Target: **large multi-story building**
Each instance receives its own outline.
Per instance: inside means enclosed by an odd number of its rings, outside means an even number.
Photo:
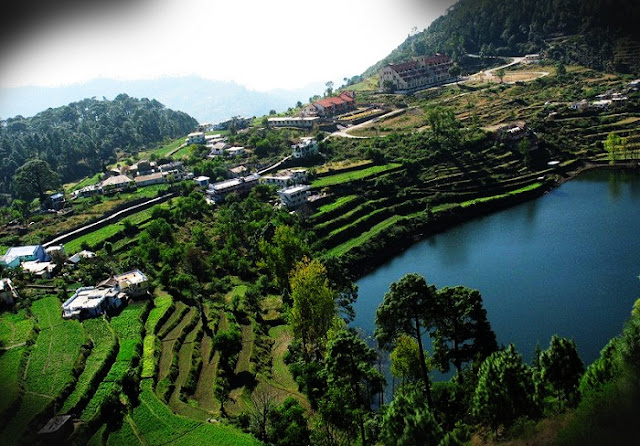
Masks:
[[[379,88],[381,92],[386,91],[407,94],[432,86],[437,85],[452,79],[449,70],[452,65],[451,59],[445,55],[438,54],[428,57],[420,57],[411,61],[395,64],[388,64],[379,69]]]

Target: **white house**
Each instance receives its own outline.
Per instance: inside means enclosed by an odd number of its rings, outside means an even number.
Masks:
[[[268,118],[268,127],[286,127],[305,128],[309,129],[311,128],[320,121],[320,118],[316,116],[309,116],[297,117],[280,117]]]
[[[100,288],[91,286],[78,288],[75,292],[73,296],[63,303],[62,307],[63,313],[62,317],[67,319],[74,318],[78,318],[95,317],[101,315],[109,309],[119,307],[123,302],[126,296],[118,290],[114,288]]]
[[[198,186],[205,187],[209,186],[210,177],[206,176],[199,176],[195,178],[194,179],[194,180]]]
[[[90,185],[72,192],[72,198],[85,197],[91,196],[99,194],[102,194],[103,190],[101,185]]]
[[[205,144],[206,141],[206,137],[205,132],[195,132],[188,134],[188,135],[185,141],[187,145],[196,144]]]
[[[295,158],[303,158],[309,156],[315,155],[319,153],[318,143],[316,139],[312,137],[304,137],[300,138],[300,142],[291,146],[292,148],[292,156]]]
[[[298,185],[282,189],[278,192],[281,202],[285,206],[290,209],[295,208],[307,202],[310,186],[306,185]]]
[[[207,193],[214,202],[221,201],[228,193],[235,192],[239,194],[243,194],[247,192],[257,184],[260,177],[258,174],[254,174],[243,177],[236,178],[216,183],[210,185]]]
[[[225,150],[225,155],[230,157],[237,156],[243,156],[245,153],[245,148],[240,146],[234,146],[226,149]]]
[[[133,297],[140,296],[146,293],[148,289],[148,277],[138,269],[135,269],[122,274],[116,275],[100,283],[99,286],[109,286],[113,287],[119,291]]]
[[[87,258],[92,258],[96,256],[94,252],[86,250],[82,250],[67,259],[67,263],[74,265],[78,264],[82,259]]]
[[[285,187],[302,183],[307,180],[307,173],[306,169],[292,169],[279,172],[274,175],[264,175],[261,177],[261,181],[267,184],[274,185],[281,187]]]
[[[221,156],[225,154],[225,149],[230,146],[225,142],[223,141],[219,141],[214,143],[213,143],[206,146],[209,150],[208,158],[213,158],[217,156]]]
[[[55,263],[48,261],[25,261],[21,263],[21,265],[23,271],[27,272],[39,277],[46,279],[51,278],[55,271],[57,267]]]

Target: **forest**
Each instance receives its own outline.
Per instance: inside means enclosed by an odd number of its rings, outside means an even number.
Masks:
[[[450,7],[446,14],[438,18],[425,30],[411,35],[385,58],[365,71],[364,76],[373,75],[383,64],[403,62],[413,56],[428,55],[438,52],[449,55],[463,67],[470,59],[463,57],[468,53],[487,56],[510,56],[541,52],[554,60],[570,64],[578,64],[600,70],[632,73],[640,67],[640,36],[637,25],[640,13],[634,0],[592,0],[584,1],[562,0],[545,0],[491,1],[461,0]]]
[[[11,189],[12,179],[17,170],[27,162],[36,158],[47,162],[63,183],[74,181],[105,170],[106,166],[115,162],[119,152],[127,153],[153,147],[170,139],[185,135],[195,129],[197,121],[184,113],[168,109],[156,100],[133,98],[121,93],[112,100],[91,98],[39,113],[32,117],[17,116],[0,120],[0,192],[7,194],[17,192]]]

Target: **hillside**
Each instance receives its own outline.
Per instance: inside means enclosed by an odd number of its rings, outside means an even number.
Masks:
[[[640,17],[640,9],[633,0],[590,0],[584,1],[562,0],[460,0],[425,30],[410,36],[389,55],[365,71],[365,77],[374,74],[378,68],[387,63],[395,63],[417,56],[439,52],[450,55],[458,62],[463,62],[462,57],[465,53],[506,56],[540,52],[555,60],[584,65],[595,69],[627,73],[636,72],[640,69],[640,32],[637,24]]]
[[[132,153],[187,134],[195,128],[197,121],[185,113],[171,110],[156,100],[133,98],[121,93],[113,100],[86,99],[56,108],[50,108],[30,118],[19,116],[2,121],[0,128],[0,192],[10,193],[13,176],[18,168],[31,158],[37,157],[46,161],[64,183],[92,175],[103,170],[105,166],[115,161],[118,151]]]
[[[288,160],[286,168],[307,168],[311,200],[297,213],[275,206],[278,187],[262,184],[212,205],[194,181],[142,187],[132,192],[68,200],[73,213],[26,215],[21,226],[11,225],[14,214],[1,215],[3,247],[41,243],[130,201],[164,194],[167,200],[64,242],[67,256],[86,249],[97,253],[51,278],[38,277],[19,269],[1,271],[19,290],[15,305],[0,315],[0,371],[6,391],[0,401],[0,444],[37,444],[37,431],[54,415],[71,414],[78,425],[66,444],[227,444],[328,445],[341,438],[341,444],[395,445],[411,436],[430,435],[436,444],[482,444],[516,437],[526,429],[547,439],[536,444],[584,444],[583,433],[635,437],[633,414],[637,414],[637,371],[626,368],[638,363],[640,327],[637,316],[591,366],[575,359],[573,343],[559,338],[542,353],[550,360],[527,364],[514,346],[497,352],[479,299],[471,312],[486,330],[482,348],[456,362],[448,360],[444,349],[429,352],[439,369],[458,368],[455,379],[430,383],[420,371],[419,345],[414,339],[398,335],[395,351],[371,350],[365,340],[346,329],[357,292],[354,279],[423,237],[469,219],[537,197],[587,167],[636,166],[640,155],[640,93],[628,77],[568,65],[563,73],[548,65],[510,67],[502,78],[482,78],[423,91],[410,96],[359,93],[359,102],[382,104],[393,113],[328,136],[320,130],[272,129],[257,125],[227,137],[229,144],[247,147],[245,156],[209,158],[204,146],[171,153],[196,175],[226,179],[231,167],[269,165],[291,153],[291,144],[302,135],[319,137],[319,156]],[[111,275],[141,269],[149,280],[149,296],[132,298],[128,305],[108,311],[108,317],[62,320],[60,306],[80,287],[101,283]],[[379,363],[399,363],[391,404],[379,407]],[[569,378],[566,392],[548,373],[556,358],[572,361],[578,370]],[[444,314],[445,299],[477,298],[462,287],[452,297],[438,289],[435,314]],[[524,391],[501,392],[501,370],[514,371],[513,381]],[[605,143],[613,134],[623,138],[619,153],[608,152]],[[593,421],[602,406],[616,422],[603,426]],[[514,409],[498,419],[494,403]],[[608,107],[593,106],[604,96],[612,97]],[[87,106],[97,107],[104,102],[88,100]],[[573,108],[584,100],[584,109]]]

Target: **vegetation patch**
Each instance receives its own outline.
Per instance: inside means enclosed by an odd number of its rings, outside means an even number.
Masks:
[[[387,164],[378,166],[374,166],[367,168],[354,171],[346,172],[320,178],[311,183],[311,188],[319,188],[333,186],[367,178],[401,167],[401,164],[397,163],[389,163]]]

